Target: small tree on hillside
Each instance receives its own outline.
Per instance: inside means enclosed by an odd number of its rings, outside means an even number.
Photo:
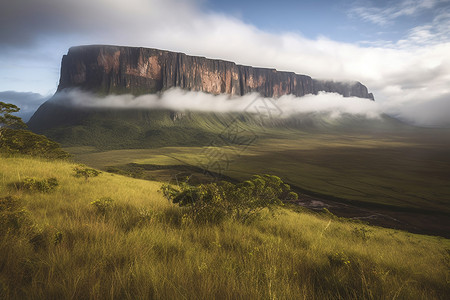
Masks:
[[[22,129],[27,127],[26,125],[21,118],[13,115],[13,113],[19,112],[20,108],[13,104],[6,103],[2,102],[0,102],[0,137],[1,139],[3,133],[6,128],[18,129]]]
[[[15,154],[15,153],[50,158],[66,158],[70,156],[70,154],[61,149],[60,145],[44,136],[36,134],[28,130],[24,130],[27,126],[20,117],[12,115],[20,110],[20,108],[13,104],[0,102],[0,153]]]

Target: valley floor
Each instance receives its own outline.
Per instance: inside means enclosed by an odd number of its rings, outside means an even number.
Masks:
[[[376,225],[422,233],[450,237],[450,140],[446,129],[414,129],[410,131],[377,132],[363,131],[310,132],[298,130],[281,130],[268,128],[248,145],[236,144],[224,145],[212,142],[210,146],[167,147],[147,149],[129,149],[100,151],[92,147],[75,147],[66,149],[73,154],[76,161],[98,168],[134,177],[163,181],[182,180],[188,175],[193,183],[211,181],[211,176],[205,176],[205,169],[214,179],[243,180],[254,174],[275,174],[288,183],[301,195],[299,204],[314,209],[326,208],[339,216],[359,219]]]

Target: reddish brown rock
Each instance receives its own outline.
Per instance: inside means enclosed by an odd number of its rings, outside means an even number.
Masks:
[[[113,93],[117,94],[128,93],[137,95],[162,91],[175,87],[195,91],[201,91],[213,94],[243,95],[254,91],[265,97],[279,97],[283,95],[292,94],[296,96],[303,96],[307,94],[316,94],[320,91],[339,93],[345,97],[350,96],[373,99],[373,95],[360,82],[348,83],[316,80],[306,75],[300,75],[290,72],[281,72],[274,69],[258,68],[240,65],[227,61],[210,59],[155,49],[144,48],[98,45],[72,47],[62,61],[60,82],[58,91],[68,88],[78,88],[94,92],[108,94]]]

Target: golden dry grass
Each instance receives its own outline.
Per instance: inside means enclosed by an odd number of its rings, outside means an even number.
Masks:
[[[283,299],[444,299],[449,293],[450,241],[445,239],[374,227],[339,219],[331,216],[314,214],[289,208],[281,208],[273,215],[267,213],[257,220],[247,225],[230,221],[213,225],[196,225],[182,222],[183,213],[178,207],[169,203],[157,192],[161,183],[141,180],[103,173],[86,181],[73,176],[74,163],[17,157],[13,158],[0,158],[0,198],[9,195],[19,198],[34,225],[30,232],[5,232],[0,239],[0,297],[8,299]],[[26,177],[46,178],[56,177],[60,185],[54,193],[30,193],[16,190],[11,184]],[[105,214],[98,213],[90,202],[103,197],[111,197],[114,201]],[[43,240],[38,248],[29,240],[38,234]]]

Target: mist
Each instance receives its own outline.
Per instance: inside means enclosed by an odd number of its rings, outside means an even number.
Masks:
[[[427,101],[417,101],[413,103],[406,101],[402,104],[393,105],[388,102],[379,102],[357,97],[344,97],[339,94],[321,92],[317,95],[308,94],[302,97],[298,97],[291,95],[285,95],[276,99],[263,97],[257,93],[252,93],[241,96],[232,96],[224,94],[214,95],[197,91],[188,91],[178,88],[173,88],[161,93],[136,96],[130,94],[118,95],[109,95],[101,97],[89,92],[77,89],[67,90],[55,94],[51,101],[60,104],[88,108],[127,109],[153,109],[181,111],[227,113],[268,113],[274,118],[286,118],[304,114],[318,114],[334,119],[349,115],[371,119],[381,119],[381,115],[387,115],[416,126],[429,127],[450,127],[450,121],[448,117],[450,110],[450,102],[444,97],[431,102]]]
[[[301,97],[296,97],[292,95],[286,95],[276,99],[272,98],[265,98],[256,93],[251,93],[243,96],[215,95],[193,91],[187,91],[177,88],[173,88],[162,93],[137,96],[129,95],[110,95],[103,97],[99,97],[91,93],[76,89],[62,92],[55,95],[52,101],[59,104],[88,108],[131,109],[164,109],[176,111],[208,112],[223,113],[238,113],[269,114],[275,118],[285,118],[294,116],[298,114],[313,113],[324,115],[334,119],[349,114],[372,119],[379,118],[383,112],[379,104],[371,100],[353,97],[344,97],[335,93],[320,93],[316,95],[308,95]]]

